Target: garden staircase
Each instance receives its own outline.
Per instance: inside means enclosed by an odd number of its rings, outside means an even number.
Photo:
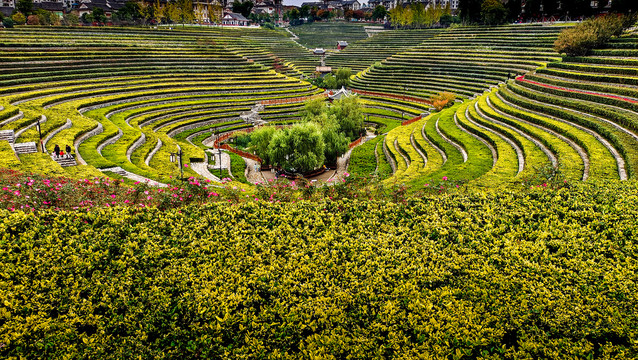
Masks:
[[[13,148],[15,153],[18,155],[25,154],[36,153],[39,151],[35,142],[25,142],[23,143],[17,143],[13,144]]]
[[[51,158],[56,161],[60,166],[64,167],[77,166],[77,163],[75,159],[72,155],[67,157],[67,155],[62,156],[60,157],[56,157],[54,153]]]
[[[257,103],[252,107],[250,111],[240,114],[240,118],[246,122],[255,126],[262,125],[266,123],[265,121],[260,118],[259,112],[264,110],[264,105],[262,104]]]
[[[14,130],[2,130],[4,131],[0,131],[0,141],[8,141],[12,146],[15,140],[15,134]]]

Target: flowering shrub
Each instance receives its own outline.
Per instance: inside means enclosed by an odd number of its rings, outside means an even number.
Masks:
[[[466,190],[466,181],[462,180],[456,180],[450,179],[446,176],[443,176],[439,182],[435,183],[433,182],[424,184],[422,192],[429,194],[438,194],[445,193],[456,190]]]
[[[94,208],[90,211],[0,211],[0,358],[148,359],[366,358],[415,359],[424,354],[434,359],[551,359],[638,358],[638,311],[636,275],[638,271],[636,181],[578,185],[571,189],[437,194],[410,199],[406,204],[352,199],[270,203],[251,200],[230,206],[222,202],[163,210],[155,208]],[[115,186],[91,183],[87,187],[96,191]],[[149,196],[140,188],[139,197]]]
[[[228,192],[225,187],[213,184],[208,180],[204,182],[192,177],[183,182],[171,184],[167,187],[161,188],[152,187],[147,184],[136,182],[132,187],[124,184],[122,180],[115,180],[107,178],[99,178],[76,180],[62,177],[54,178],[48,178],[33,174],[29,175],[8,169],[0,169],[0,208],[12,210],[41,210],[45,209],[64,210],[87,210],[97,207],[127,206],[142,207],[156,206],[161,209],[175,208],[195,203],[199,204],[207,202],[219,196],[219,193]]]

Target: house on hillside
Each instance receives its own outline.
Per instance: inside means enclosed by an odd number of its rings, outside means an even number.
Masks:
[[[126,2],[125,0],[80,0],[80,4],[73,4],[73,8],[78,11],[78,15],[81,17],[85,14],[89,14],[93,12],[96,8],[101,8],[104,12],[105,15],[109,20],[115,12],[120,9],[124,7]]]
[[[34,2],[33,4],[33,8],[34,10],[39,9],[45,10],[51,12],[56,15],[59,19],[62,19],[64,14],[64,3],[61,1],[48,1],[44,2]]]
[[[361,9],[361,3],[358,2],[360,1],[354,0],[345,0],[340,2],[343,10],[351,10],[355,11]]]
[[[225,14],[222,20],[222,25],[243,26],[248,26],[250,22],[249,20],[242,15],[237,13],[233,13],[231,12]]]
[[[337,49],[340,50],[345,49],[348,45],[349,44],[345,41],[337,41]]]
[[[264,13],[270,15],[272,15],[276,10],[275,2],[267,0],[263,0],[261,1],[257,1],[254,6],[252,10],[255,14],[259,14]]]
[[[15,8],[15,0],[0,0],[0,13],[4,16],[10,16],[13,12]]]

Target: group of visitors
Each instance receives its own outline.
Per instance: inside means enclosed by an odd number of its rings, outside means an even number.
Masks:
[[[72,150],[70,146],[66,144],[65,151],[61,150],[60,146],[56,144],[54,148],[54,151],[56,158],[64,157],[69,158],[67,157],[71,157],[71,152]],[[65,153],[66,150],[66,155]]]

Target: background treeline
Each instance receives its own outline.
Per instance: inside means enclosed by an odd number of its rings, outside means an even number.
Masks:
[[[520,1],[510,1],[502,7],[506,10],[505,14],[507,21],[518,21],[538,20],[547,17],[578,19],[582,17],[589,17],[610,10],[616,12],[627,13],[631,11],[635,12],[638,11],[638,1],[634,0],[612,0],[611,9],[606,8],[608,2],[605,0],[598,1],[598,7],[591,7],[591,0],[564,0],[560,1],[550,0],[526,0],[523,8]],[[484,22],[484,12],[482,8],[485,2],[493,3],[495,0],[460,0],[459,5],[460,16],[464,21],[477,23]]]

